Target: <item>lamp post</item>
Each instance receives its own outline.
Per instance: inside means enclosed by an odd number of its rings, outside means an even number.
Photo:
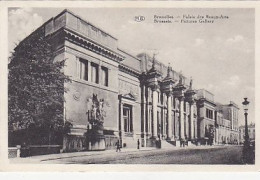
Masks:
[[[247,98],[244,98],[244,101],[242,102],[244,111],[245,119],[245,134],[244,143],[243,152],[244,162],[246,163],[250,162],[250,143],[248,131],[248,124],[247,120],[248,112],[249,101],[247,101]]]

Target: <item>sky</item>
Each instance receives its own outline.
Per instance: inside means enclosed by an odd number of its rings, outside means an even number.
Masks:
[[[158,53],[156,57],[158,60],[166,65],[171,64],[172,68],[178,72],[181,70],[184,76],[193,78],[193,87],[199,89],[203,88],[213,93],[215,101],[224,104],[234,101],[240,107],[239,116],[240,125],[244,124],[244,119],[242,103],[244,97],[247,97],[250,102],[248,119],[250,123],[255,121],[255,48],[254,9],[233,9],[229,8],[223,9],[199,9],[188,8],[184,9],[178,8],[102,8],[68,8],[73,12],[89,22],[90,22],[118,39],[118,47],[134,55],[145,52],[151,55],[155,52]],[[49,19],[55,16],[64,9],[58,8],[11,8],[8,15],[9,19],[9,51],[12,51],[16,44]],[[219,15],[228,16],[228,19],[222,19],[214,20],[214,23],[182,23],[178,22],[168,23],[154,23],[154,15],[161,16],[168,15],[183,18],[183,16],[209,16]],[[136,16],[144,16],[146,20],[139,22],[134,20]]]

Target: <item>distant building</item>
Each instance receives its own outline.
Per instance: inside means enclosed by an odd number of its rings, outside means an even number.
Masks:
[[[216,135],[215,142],[218,144],[239,144],[239,137],[238,118],[238,113],[239,109],[237,105],[233,102],[231,101],[228,105],[224,105],[217,103],[216,110]]]
[[[105,143],[106,149],[114,148],[116,142],[118,138],[124,147],[136,147],[136,143],[139,138],[143,147],[156,145],[156,141],[161,140],[165,143],[174,144],[178,145],[180,141],[188,141],[195,144],[197,143],[206,144],[212,140],[213,143],[237,143],[238,139],[238,107],[232,102],[227,105],[223,105],[217,104],[214,100],[214,95],[206,90],[195,90],[192,86],[192,80],[188,80],[184,75],[175,71],[169,65],[168,67],[158,61],[155,57],[151,57],[144,53],[134,56],[119,48],[117,39],[104,31],[67,10],[63,10],[60,14],[44,23],[37,31],[41,31],[45,37],[53,38],[54,42],[53,46],[56,52],[55,60],[67,59],[64,73],[72,78],[72,82],[64,84],[69,90],[64,96],[66,101],[64,105],[64,120],[69,120],[73,125],[70,133],[64,136],[63,150],[67,151],[88,149],[88,144],[85,143],[85,134],[90,127],[88,116],[91,106],[91,97],[95,94],[100,99],[102,99],[102,107],[105,114],[104,125]]]
[[[254,141],[255,139],[255,125],[256,124],[252,123],[248,125],[248,132],[250,141]],[[244,126],[240,126],[239,129],[240,135],[239,133],[240,139],[240,143],[243,143],[244,142],[245,132],[245,126],[243,125]]]

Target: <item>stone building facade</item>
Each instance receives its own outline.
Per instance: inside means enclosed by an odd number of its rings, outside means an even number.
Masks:
[[[219,133],[222,133],[222,125],[227,126],[233,131],[237,131],[237,114],[235,118],[232,114],[226,115],[224,108],[220,111],[216,109],[217,105],[214,101],[214,95],[206,90],[195,90],[192,85],[192,79],[188,79],[183,75],[173,70],[171,66],[166,66],[158,61],[155,56],[151,57],[144,53],[134,56],[118,48],[118,40],[114,37],[97,27],[81,18],[68,10],[64,10],[60,14],[43,24],[39,29],[44,30],[45,36],[53,39],[53,44],[56,54],[55,61],[66,59],[65,74],[71,77],[72,82],[64,85],[68,90],[64,95],[66,101],[64,105],[64,120],[70,121],[73,125],[71,132],[64,137],[64,142],[63,146],[65,151],[88,149],[84,134],[89,130],[89,123],[88,114],[91,108],[91,99],[94,93],[102,102],[102,107],[105,113],[104,124],[104,132],[106,149],[114,148],[116,140],[119,140],[123,147],[136,147],[138,138],[142,147],[151,146],[156,146],[156,142],[160,140],[171,145],[179,145],[181,141],[186,141],[190,144],[206,144],[211,130],[215,133],[215,142],[219,144]],[[223,125],[222,118],[227,118],[231,124]],[[231,105],[232,109],[239,110]]]
[[[217,128],[216,129],[216,135],[215,142],[218,144],[239,144],[240,142],[239,134],[238,115],[239,108],[238,107],[234,102],[230,101],[230,103],[226,105],[223,105],[218,103],[216,109],[216,124]]]

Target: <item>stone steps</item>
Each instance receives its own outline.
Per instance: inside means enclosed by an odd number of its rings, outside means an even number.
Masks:
[[[161,143],[161,148],[174,148],[175,147],[174,142],[170,141],[162,140]]]

